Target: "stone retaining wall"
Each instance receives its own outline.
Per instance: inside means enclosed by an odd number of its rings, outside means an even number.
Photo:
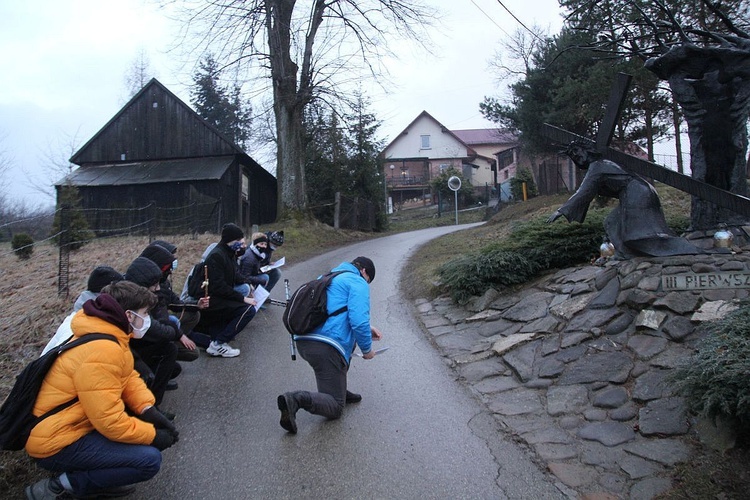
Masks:
[[[750,272],[750,252],[732,254],[646,258],[569,268],[540,279],[515,293],[502,293],[492,290],[461,308],[445,297],[432,301],[420,300],[416,303],[426,330],[466,383],[471,386],[505,427],[529,446],[561,482],[585,496],[650,498],[670,489],[669,469],[690,456],[694,422],[687,416],[682,398],[675,396],[666,379],[670,372],[692,354],[697,338],[696,327],[700,322],[720,317],[737,307],[736,300],[748,297],[749,289],[728,289],[664,291],[661,277],[686,273]]]

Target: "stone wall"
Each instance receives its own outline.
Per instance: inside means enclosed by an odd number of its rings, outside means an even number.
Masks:
[[[672,370],[691,355],[697,341],[696,327],[700,322],[717,318],[737,307],[737,300],[748,296],[749,289],[724,289],[664,291],[661,277],[691,273],[750,272],[750,253],[741,251],[733,254],[645,258],[568,268],[542,278],[513,293],[490,291],[461,308],[445,297],[430,301],[416,301],[424,326],[435,343],[464,380],[478,395],[507,429],[528,445],[562,483],[584,495],[608,495],[649,498],[670,489],[669,468],[689,458],[696,423],[687,415],[683,399],[674,394],[667,379]]]

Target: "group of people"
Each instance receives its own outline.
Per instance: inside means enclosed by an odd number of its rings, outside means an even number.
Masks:
[[[111,334],[111,340],[97,339],[70,350],[57,359],[45,378],[32,412],[40,416],[68,401],[75,401],[63,410],[44,417],[32,430],[25,449],[39,466],[58,474],[25,487],[28,499],[89,498],[127,496],[137,483],[148,480],[160,470],[162,451],[177,443],[180,435],[173,421],[175,416],[158,408],[167,390],[178,387],[174,379],[182,371],[178,361],[190,361],[199,358],[197,344],[201,344],[212,357],[236,357],[241,352],[228,344],[258,313],[252,291],[260,285],[270,290],[280,279],[279,269],[263,272],[274,250],[283,243],[283,232],[254,233],[248,247],[242,229],[232,223],[223,226],[220,241],[205,251],[202,260],[208,291],[202,296],[178,295],[172,291],[170,277],[177,264],[177,247],[166,241],[154,241],[134,260],[123,275],[107,265],[95,268],[88,279],[87,288],[76,300],[73,312],[67,317],[45,350],[92,333]],[[369,284],[375,277],[374,262],[363,256],[335,268],[343,272],[335,277],[328,288],[328,311],[346,307],[346,313],[332,316],[308,335],[295,337],[301,355],[314,369],[318,391],[291,391],[277,397],[277,405],[281,413],[280,425],[289,432],[297,433],[296,414],[301,409],[334,420],[341,415],[345,405],[361,401],[361,395],[348,391],[346,377],[354,349],[358,345],[365,360],[374,357],[372,341],[382,338],[381,331],[370,325]]]

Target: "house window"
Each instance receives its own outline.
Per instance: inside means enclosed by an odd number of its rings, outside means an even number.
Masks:
[[[242,196],[243,200],[248,200],[249,198],[249,176],[243,173],[242,178],[242,187],[241,185],[242,192]]]
[[[430,135],[421,135],[421,149],[429,149],[431,148],[430,143]]]

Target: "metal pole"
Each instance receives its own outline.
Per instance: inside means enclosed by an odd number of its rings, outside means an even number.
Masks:
[[[454,193],[455,205],[455,224],[458,225],[458,191],[455,191]]]

